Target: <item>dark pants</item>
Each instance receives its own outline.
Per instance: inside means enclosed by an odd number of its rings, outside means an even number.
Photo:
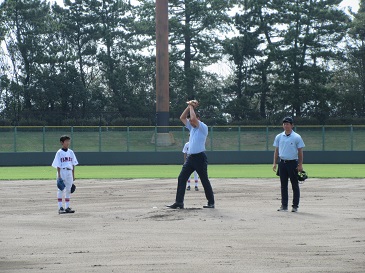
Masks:
[[[188,179],[194,171],[197,171],[201,181],[201,183],[204,189],[206,197],[208,201],[208,204],[213,204],[215,203],[214,199],[214,195],[211,184],[209,180],[207,171],[208,163],[206,154],[203,151],[202,153],[189,155],[186,160],[179,175],[178,180],[177,190],[176,197],[176,204],[184,204],[184,197],[186,188],[186,184]]]
[[[297,161],[293,161],[287,162],[280,161],[279,166],[279,172],[281,184],[281,196],[282,200],[281,200],[283,208],[284,207],[288,207],[288,179],[290,179],[292,187],[293,193],[293,205],[291,205],[295,208],[298,208],[299,204],[300,196],[300,191],[299,184],[297,176],[297,169],[298,163]]]

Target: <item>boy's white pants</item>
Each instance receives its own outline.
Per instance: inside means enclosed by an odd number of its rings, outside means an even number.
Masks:
[[[69,199],[65,201],[69,201],[71,194],[71,189],[73,182],[72,170],[62,169],[60,171],[61,178],[62,178],[65,185],[66,186],[64,190],[62,191],[58,189],[57,195],[58,199],[62,199],[63,198],[63,194],[65,191],[65,199]]]

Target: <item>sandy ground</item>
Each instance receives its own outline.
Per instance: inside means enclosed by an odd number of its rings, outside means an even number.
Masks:
[[[185,210],[172,210],[164,207],[174,201],[177,180],[140,179],[134,180],[77,180],[77,190],[72,196],[71,207],[77,211],[73,214],[57,215],[56,181],[0,181],[0,272],[191,272],[297,272],[365,272],[365,179],[350,180],[340,179],[319,180],[310,178],[301,187],[301,205],[298,213],[275,211],[280,205],[279,179],[229,179],[225,180],[211,179],[216,196],[216,209],[201,209],[206,202],[203,190],[186,192]]]

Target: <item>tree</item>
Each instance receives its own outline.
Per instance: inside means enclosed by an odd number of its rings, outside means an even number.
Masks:
[[[235,85],[228,89],[233,91],[233,95],[237,96],[236,100],[233,99],[230,104],[237,113],[232,115],[233,119],[240,120],[259,116],[263,119],[270,117],[269,109],[275,98],[271,96],[273,83],[272,70],[275,62],[278,58],[278,42],[274,37],[279,31],[278,26],[279,18],[272,1],[267,1],[259,0],[255,1],[249,0],[240,1],[242,12],[237,13],[234,18],[235,26],[239,33],[239,35],[230,39],[225,42],[225,53],[229,55],[236,67],[235,74]]]
[[[93,2],[92,9],[99,19],[97,27],[100,34],[99,49],[97,56],[99,65],[103,75],[103,82],[106,90],[105,95],[110,98],[111,104],[123,117],[128,117],[135,116],[135,109],[140,102],[136,98],[136,90],[140,90],[139,86],[143,85],[142,81],[149,77],[140,73],[147,71],[139,68],[144,65],[144,58],[140,53],[144,45],[143,41],[139,40],[139,33],[134,19],[133,6],[124,1],[105,0],[99,3],[98,1]],[[155,101],[150,101],[151,105]]]
[[[90,96],[89,87],[93,78],[98,73],[97,69],[95,56],[97,51],[97,44],[98,34],[96,28],[98,20],[97,16],[90,7],[93,1],[89,0],[85,1],[81,0],[72,1],[66,0],[64,2],[64,9],[56,4],[53,7],[53,11],[60,25],[60,35],[65,41],[66,45],[69,50],[67,53],[66,60],[77,63],[78,71],[82,85],[78,92],[82,99],[82,103],[81,108],[84,116]]]
[[[6,24],[7,34],[6,42],[8,51],[14,64],[14,71],[17,75],[18,83],[22,86],[23,90],[22,94],[24,101],[24,109],[31,109],[32,105],[32,97],[35,90],[33,84],[35,71],[39,68],[37,66],[43,63],[45,59],[44,53],[48,45],[45,43],[47,35],[52,31],[47,23],[51,20],[49,10],[49,6],[45,1],[37,0],[8,0],[3,3],[2,7],[4,10],[3,15],[3,19]]]
[[[300,117],[304,111],[308,115],[315,115],[320,112],[325,115],[331,93],[325,87],[330,77],[330,63],[341,58],[341,52],[338,46],[344,37],[348,26],[349,18],[344,12],[338,9],[338,5],[342,0],[326,0],[322,1],[312,0],[295,0],[291,1],[277,0],[266,1],[262,0],[241,0],[244,10],[236,16],[235,24],[240,33],[241,39],[236,39],[242,49],[250,45],[250,50],[256,49],[253,55],[249,55],[248,50],[235,52],[253,64],[252,71],[250,77],[251,87],[257,87],[250,103],[252,109],[258,95],[260,99],[260,117],[267,118],[268,107],[272,108],[272,116],[282,112]],[[234,59],[241,58],[237,55]]]
[[[310,105],[317,104],[318,100],[316,94],[321,92],[321,89],[313,90],[311,85],[315,84],[324,86],[328,79],[327,75],[322,71],[326,71],[326,65],[329,61],[338,59],[342,55],[338,46],[344,37],[348,26],[349,18],[344,12],[338,9],[341,0],[308,0],[306,1],[296,0],[294,1],[278,1],[276,8],[281,15],[280,22],[286,27],[279,33],[281,39],[279,47],[281,56],[278,65],[278,74],[282,78],[277,86],[283,90],[282,94],[283,104],[290,106],[292,115],[299,117],[302,115],[302,109],[305,104]]]
[[[355,107],[351,108],[354,110],[357,108],[356,114],[361,117],[365,117],[365,0],[360,1],[359,9],[357,13],[352,13],[354,18],[351,24],[351,27],[349,33],[352,39],[349,48],[349,72],[353,75],[349,75],[353,80],[348,87],[347,90],[351,90],[352,95],[355,99],[354,103],[360,104],[360,107]],[[359,94],[356,97],[355,94]]]
[[[179,1],[175,0],[170,2],[170,42],[173,54],[172,61],[182,61],[184,69],[184,87],[187,99],[191,99],[196,96],[195,91],[196,76],[199,72],[193,68],[211,64],[220,58],[221,48],[222,34],[228,31],[229,25],[231,21],[227,13],[229,9],[233,7],[234,1],[221,1],[217,0],[201,1],[189,0]]]
[[[206,0],[208,1],[184,0],[169,0],[169,34],[170,56],[170,63],[181,65],[183,73],[183,83],[184,100],[189,99],[193,99],[196,95],[195,88],[196,78],[199,73],[198,69],[209,65],[220,59],[222,35],[228,31],[231,20],[227,13],[233,6],[236,1]],[[155,39],[155,17],[154,0],[142,0],[139,9],[139,14],[143,14],[139,25],[141,30],[144,27],[149,26],[147,32],[150,36],[151,41]]]

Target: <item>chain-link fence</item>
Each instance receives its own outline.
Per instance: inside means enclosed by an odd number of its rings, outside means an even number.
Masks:
[[[61,135],[67,134],[72,138],[71,148],[77,152],[102,152],[175,151],[181,151],[189,136],[189,131],[183,126],[169,126],[167,134],[159,133],[158,127],[154,126],[15,126],[0,126],[0,152],[49,152],[58,150],[60,146],[59,140]],[[273,150],[272,144],[276,135],[284,130],[279,126],[211,126],[209,130],[206,146],[207,151],[266,151]],[[343,126],[298,126],[293,129],[302,136],[306,145],[305,150],[310,151],[365,151],[365,126],[359,125],[345,125]]]

